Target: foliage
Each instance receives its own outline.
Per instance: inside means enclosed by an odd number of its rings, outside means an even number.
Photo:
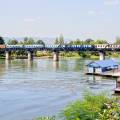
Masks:
[[[15,39],[11,40],[9,40],[7,44],[12,45],[17,45],[19,42]]]
[[[95,94],[87,94],[86,96],[85,94],[84,100],[79,100],[67,106],[65,110],[63,112],[64,120],[120,120],[120,107],[118,103],[115,99],[106,97],[106,95],[102,94],[97,95]]]
[[[67,44],[72,45],[80,45],[84,44],[84,41],[79,40],[81,39],[77,39],[73,41],[71,41]]]
[[[30,45],[35,44],[35,43],[34,39],[30,37],[31,38],[25,37],[23,43],[25,45]]]
[[[41,40],[37,40],[36,44],[43,45],[45,46],[45,43]]]
[[[57,38],[55,40],[54,44],[59,45],[64,45],[65,43],[64,42],[64,38],[62,34],[59,34],[61,35]]]
[[[95,41],[94,40],[94,44],[108,44],[108,42],[106,40],[98,39]]]
[[[85,44],[90,44],[94,42],[94,40],[90,38],[85,40]]]
[[[54,44],[57,45],[59,44],[59,42],[58,38],[56,38]]]
[[[79,40],[81,39],[77,39],[73,41],[71,41],[67,44],[72,45],[80,45],[89,44],[93,45],[98,44],[108,44],[108,42],[106,40],[98,39],[97,40],[87,39],[84,41]]]
[[[77,100],[77,101],[70,104],[65,108],[59,116],[59,120],[120,120],[120,97],[108,97],[107,94],[101,93],[102,94],[97,94],[89,93],[90,92],[86,93],[84,99],[82,100]],[[58,120],[54,117],[41,117],[37,119],[35,120]]]
[[[115,43],[116,44],[120,44],[120,37],[117,37]]]
[[[3,37],[0,36],[0,44],[5,44]]]
[[[37,57],[50,56],[48,57],[52,56],[52,53],[49,51],[37,51],[36,54]]]

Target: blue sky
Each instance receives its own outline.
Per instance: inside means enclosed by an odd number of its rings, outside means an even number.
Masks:
[[[99,39],[105,39],[109,41],[114,41],[117,36],[120,36],[120,0],[0,0],[0,35],[4,37],[22,37],[26,36],[37,37],[55,37],[62,33],[66,38],[79,38],[83,40],[87,38]]]

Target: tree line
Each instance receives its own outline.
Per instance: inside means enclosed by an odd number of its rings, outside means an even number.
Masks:
[[[86,39],[87,40],[82,40],[78,38],[75,40],[69,40],[69,42],[65,42],[63,35],[61,34],[60,36],[56,38],[54,44],[59,45],[81,45],[88,44],[92,45],[99,44],[108,44],[110,43],[106,40],[100,39],[94,40],[90,38]],[[115,42],[112,43],[114,44],[120,44],[120,37],[117,37],[115,41]]]
[[[78,38],[75,40],[69,40],[69,42],[65,42],[65,40],[62,34],[54,40],[54,44],[57,45],[79,45],[88,44],[92,45],[97,44],[109,44],[109,42],[105,40],[100,39],[94,40],[90,38],[86,39],[87,40],[82,40]],[[43,40],[39,39],[40,40],[35,40],[31,37],[26,37],[21,41],[16,40],[18,39],[10,39],[7,43],[7,44],[12,45],[29,45],[38,44],[45,45],[45,42]],[[120,37],[117,37],[115,42],[112,43],[114,44],[120,44]],[[0,44],[5,44],[5,42],[4,38],[0,36]]]

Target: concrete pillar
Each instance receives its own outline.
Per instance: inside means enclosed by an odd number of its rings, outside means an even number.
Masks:
[[[100,60],[105,60],[105,53],[103,52],[99,52],[99,56]]]
[[[7,51],[5,51],[6,60],[10,60],[11,58],[11,52]]]
[[[33,58],[33,52],[31,51],[26,52],[28,53],[28,60],[32,60]]]
[[[54,52],[53,55],[53,61],[59,61],[59,52]]]

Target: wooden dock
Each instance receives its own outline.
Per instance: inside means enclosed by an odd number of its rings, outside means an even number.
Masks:
[[[88,75],[92,75],[103,76],[108,77],[119,78],[120,76],[120,69],[115,69],[117,70],[112,70],[104,72],[98,73],[90,73],[88,72],[84,74]]]

